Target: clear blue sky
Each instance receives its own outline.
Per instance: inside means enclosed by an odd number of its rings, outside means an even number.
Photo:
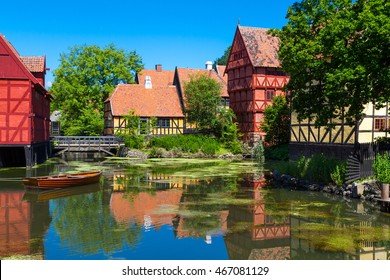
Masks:
[[[0,31],[14,46],[22,56],[35,55],[47,55],[47,67],[52,70],[47,73],[46,82],[53,81],[52,71],[59,66],[59,53],[68,52],[69,46],[82,45],[98,45],[103,47],[111,43],[127,51],[135,51],[141,56],[146,69],[154,69],[155,64],[163,64],[163,69],[172,70],[176,67],[204,68],[205,61],[209,60],[213,61],[223,55],[224,51],[232,42],[237,24],[240,19],[241,26],[249,26],[269,28],[281,28],[286,22],[285,18],[288,7],[293,4],[296,0],[244,0],[232,1],[208,0],[184,1],[170,0],[166,1],[160,0],[139,1],[127,0],[75,0],[59,1],[47,0],[33,1],[2,1],[0,16]]]

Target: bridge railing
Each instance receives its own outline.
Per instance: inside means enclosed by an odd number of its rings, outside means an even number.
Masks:
[[[52,138],[51,136],[51,141],[55,147],[67,146],[71,145],[88,146],[119,146],[123,144],[123,140],[118,138],[114,136],[53,136]]]

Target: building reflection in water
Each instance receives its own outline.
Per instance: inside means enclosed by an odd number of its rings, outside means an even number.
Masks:
[[[113,185],[110,203],[110,208],[113,216],[117,222],[125,224],[135,220],[138,224],[143,225],[144,231],[148,231],[153,228],[158,230],[161,226],[165,225],[172,226],[176,238],[197,237],[202,237],[207,244],[212,244],[212,235],[226,232],[228,211],[218,211],[214,214],[205,218],[203,215],[198,218],[193,216],[191,210],[186,206],[186,202],[190,202],[192,196],[188,194],[188,188],[199,185],[200,181],[197,179],[178,177],[161,174],[138,174],[114,173],[113,178]],[[201,224],[207,219],[206,226]]]
[[[267,214],[267,210],[261,189],[266,183],[264,176],[251,176],[240,182],[240,190],[246,197],[253,198],[255,203],[253,207],[229,206],[228,227],[233,226],[239,223],[245,222],[251,225],[251,230],[248,232],[229,233],[225,238],[225,242],[229,255],[229,259],[241,259],[282,260],[290,258],[290,224],[289,217],[285,217],[274,221],[273,217]]]
[[[44,255],[43,236],[47,229],[50,223],[49,206],[48,201],[36,203],[23,200],[24,194],[24,190],[2,190],[0,193],[0,257],[3,258],[11,256],[17,256],[23,258],[43,259]]]

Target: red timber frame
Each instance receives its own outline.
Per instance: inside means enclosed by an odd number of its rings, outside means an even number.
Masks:
[[[50,153],[50,106],[51,96],[44,87],[33,75],[22,62],[13,47],[0,35],[0,166],[21,166],[25,165],[30,166],[40,163],[47,159]],[[24,153],[25,162],[20,159],[20,153]],[[20,152],[19,149],[24,149],[24,152]]]
[[[243,39],[238,28],[237,28],[227,66],[226,71],[228,75],[228,90],[230,101],[230,108],[234,111],[240,132],[243,133],[243,140],[247,142],[255,142],[263,137],[265,133],[261,131],[259,127],[263,120],[265,107],[272,104],[272,96],[283,95],[287,95],[283,92],[283,88],[288,82],[289,76],[277,68],[265,67],[255,67],[252,62],[249,55]],[[271,98],[266,98],[268,93],[268,97],[272,94]]]

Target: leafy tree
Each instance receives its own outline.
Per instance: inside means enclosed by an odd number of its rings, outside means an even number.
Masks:
[[[70,48],[68,53],[61,54],[60,59],[60,65],[54,72],[55,79],[52,86],[51,91],[55,99],[53,103],[53,109],[61,111],[61,122],[63,130],[66,135],[95,135],[101,133],[103,126],[103,111],[104,101],[119,83],[134,83],[134,79],[136,72],[140,71],[143,67],[141,58],[133,51],[128,53],[121,49],[116,48],[112,43],[102,49],[96,45],[88,46],[75,46]]]
[[[190,81],[184,84],[184,90],[187,118],[190,123],[194,123],[199,130],[203,133],[212,134],[218,138],[228,148],[234,153],[241,153],[241,144],[238,140],[239,136],[239,131],[236,123],[232,122],[235,116],[232,110],[223,108],[220,95],[221,91],[221,85],[215,80],[204,74],[199,74],[194,76],[190,77]]]
[[[390,98],[389,90],[390,86],[390,2],[386,0],[336,0],[332,1],[322,0],[303,0],[292,5],[289,9],[287,15],[288,23],[280,30],[273,30],[273,34],[278,36],[281,40],[279,54],[283,69],[290,74],[290,80],[286,89],[291,91],[293,107],[298,114],[299,119],[309,119],[314,120],[316,125],[329,125],[334,118],[344,117],[351,125],[360,119],[365,104],[374,100],[378,109]]]
[[[287,143],[289,142],[290,124],[290,112],[288,104],[284,96],[275,96],[272,101],[272,105],[266,107],[264,111],[264,120],[260,126],[260,127],[266,134],[264,140],[266,143],[274,146]]]
[[[228,60],[231,50],[231,46],[229,46],[224,52],[223,56],[220,56],[222,57],[216,59],[213,64],[214,69],[216,65],[227,65]]]
[[[191,81],[184,83],[184,90],[186,109],[187,117],[189,122],[196,124],[197,128],[202,131],[213,130],[213,125],[217,122],[216,120],[218,109],[221,103],[220,92],[221,94],[221,85],[215,80],[204,74],[200,74],[189,77]]]

